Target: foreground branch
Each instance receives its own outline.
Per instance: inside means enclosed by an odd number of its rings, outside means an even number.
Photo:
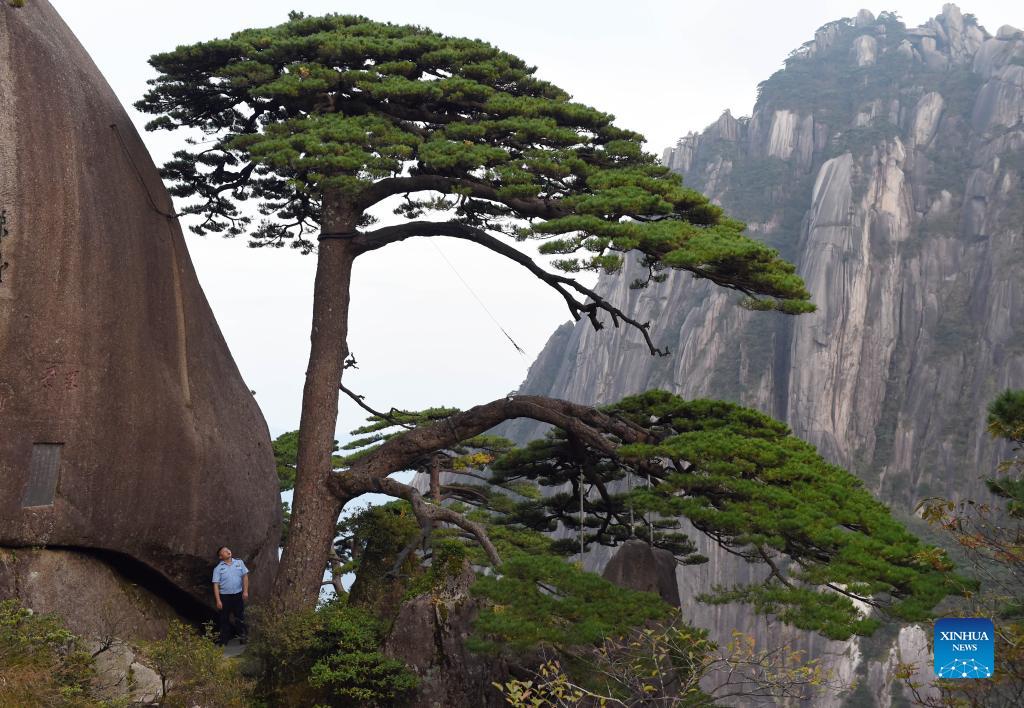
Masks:
[[[475,198],[482,199],[505,205],[523,216],[551,219],[569,215],[571,211],[561,204],[540,198],[510,198],[501,196],[496,188],[490,184],[463,177],[452,177],[437,175],[415,175],[413,176],[386,178],[373,183],[362,191],[357,200],[357,205],[364,210],[391,196],[426,191],[433,191],[449,194],[455,191],[464,192]]]
[[[353,462],[349,469],[333,474],[328,481],[329,490],[339,499],[350,499],[365,492],[380,491],[379,482],[395,472],[411,469],[425,456],[476,436],[507,420],[526,418],[551,424],[577,437],[587,446],[613,456],[619,444],[607,436],[613,436],[623,443],[646,441],[650,435],[643,428],[590,407],[561,400],[537,396],[511,396],[481,405],[428,425],[423,425],[386,441],[365,456]]]
[[[428,528],[435,522],[450,523],[473,535],[483,548],[492,564],[496,567],[502,563],[496,548],[491,541],[485,529],[482,525],[467,519],[461,514],[445,507],[431,504],[427,502],[416,488],[389,478],[385,478],[378,481],[378,490],[383,493],[409,501],[415,515],[423,528]]]
[[[349,397],[355,403],[373,416],[397,426],[410,430],[414,427],[397,419],[395,416],[404,412],[392,407],[388,413],[383,413],[372,408],[365,401],[365,396],[355,393],[346,387],[343,383],[339,383],[339,390]]]
[[[328,482],[330,491],[340,500],[347,500],[366,492],[378,492],[409,501],[425,535],[435,523],[448,523],[463,529],[478,540],[492,563],[498,565],[501,559],[483,526],[446,507],[427,502],[416,488],[389,478],[392,473],[414,468],[425,457],[487,431],[503,421],[519,418],[529,418],[554,425],[574,436],[591,448],[613,455],[620,443],[646,441],[649,435],[643,428],[590,407],[540,396],[513,396],[488,403],[439,421],[421,426],[386,441],[363,457],[354,461],[349,469],[333,474]],[[412,551],[411,547],[403,552],[402,563]]]

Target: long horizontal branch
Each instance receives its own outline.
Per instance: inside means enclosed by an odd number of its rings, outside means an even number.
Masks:
[[[444,193],[451,193],[456,190],[470,196],[503,204],[513,209],[522,216],[550,219],[562,217],[571,213],[564,206],[537,198],[530,199],[502,197],[497,189],[487,184],[470,179],[437,175],[413,175],[415,176],[389,178],[378,181],[366,188],[359,194],[356,203],[359,208],[364,210],[393,195],[425,191],[436,191]]]
[[[410,469],[425,455],[448,448],[478,435],[507,420],[526,418],[551,424],[575,436],[591,448],[613,455],[617,446],[607,435],[612,435],[625,443],[645,441],[649,435],[645,430],[629,422],[609,415],[591,407],[551,398],[527,395],[504,398],[481,405],[431,424],[421,426],[386,441],[367,455],[353,462],[349,469],[334,474],[329,481],[330,491],[340,499],[349,499],[358,494],[383,490],[381,484],[391,473]]]
[[[592,289],[567,276],[547,271],[531,258],[508,243],[479,228],[456,222],[413,221],[368,232],[363,232],[352,238],[354,248],[360,253],[376,250],[385,246],[415,237],[447,236],[467,240],[482,246],[519,264],[559,293],[565,301],[574,319],[579,321],[586,314],[595,330],[603,329],[604,325],[597,316],[601,312],[607,313],[617,328],[623,322],[640,332],[652,355],[666,356],[668,351],[655,346],[650,335],[650,322],[642,323],[632,318]]]

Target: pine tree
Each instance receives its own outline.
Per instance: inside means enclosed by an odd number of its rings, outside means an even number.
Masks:
[[[326,493],[334,483],[331,458],[342,375],[348,358],[347,329],[351,270],[356,257],[412,237],[446,236],[468,240],[516,262],[561,294],[573,316],[601,328],[603,317],[639,330],[652,353],[660,353],[645,324],[637,321],[571,276],[582,270],[618,271],[624,254],[635,251],[650,273],[637,287],[662,279],[662,268],[679,268],[746,295],[746,306],[795,314],[813,310],[800,277],[771,249],[743,235],[743,227],[642,152],[642,136],[614,125],[612,116],[572,101],[566,92],[540,79],[526,63],[481,41],[447,37],[419,27],[385,24],[353,16],[308,17],[294,12],[284,24],[183,47],[150,59],[159,74],[137,107],[156,116],[149,129],[190,129],[203,134],[164,167],[173,195],[188,202],[181,212],[202,217],[194,231],[237,235],[250,231],[253,245],[280,246],[286,243],[317,255],[310,356],[304,388],[294,503],[289,534],[273,592],[280,606],[299,607],[313,605],[337,517],[349,497]],[[373,229],[368,209],[395,195],[404,195],[400,224]],[[549,272],[509,242],[541,238],[541,253],[558,255],[557,272]],[[250,201],[264,218],[255,226],[241,205]],[[354,484],[343,485],[346,493],[368,492]]]
[[[991,492],[1002,499],[1006,500],[1008,515],[1018,519],[1024,519],[1024,459],[1019,455],[1024,446],[1024,390],[1005,390],[989,405],[988,428],[993,437],[1000,438],[1012,444],[1015,456],[1001,463],[998,469],[998,476],[987,478],[986,483]]]

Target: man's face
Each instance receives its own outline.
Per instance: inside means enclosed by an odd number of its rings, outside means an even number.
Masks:
[[[219,552],[219,556],[220,560],[225,562],[229,561],[232,557],[232,553],[230,549],[224,546]]]

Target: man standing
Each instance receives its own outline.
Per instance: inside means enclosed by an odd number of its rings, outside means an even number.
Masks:
[[[248,599],[249,580],[247,568],[242,560],[233,558],[231,550],[223,545],[218,551],[220,561],[214,569],[212,578],[214,595],[218,612],[219,626],[219,636],[217,643],[224,646],[234,634],[230,616],[233,614],[237,625],[237,633],[244,644],[247,632],[244,617],[244,604]]]

